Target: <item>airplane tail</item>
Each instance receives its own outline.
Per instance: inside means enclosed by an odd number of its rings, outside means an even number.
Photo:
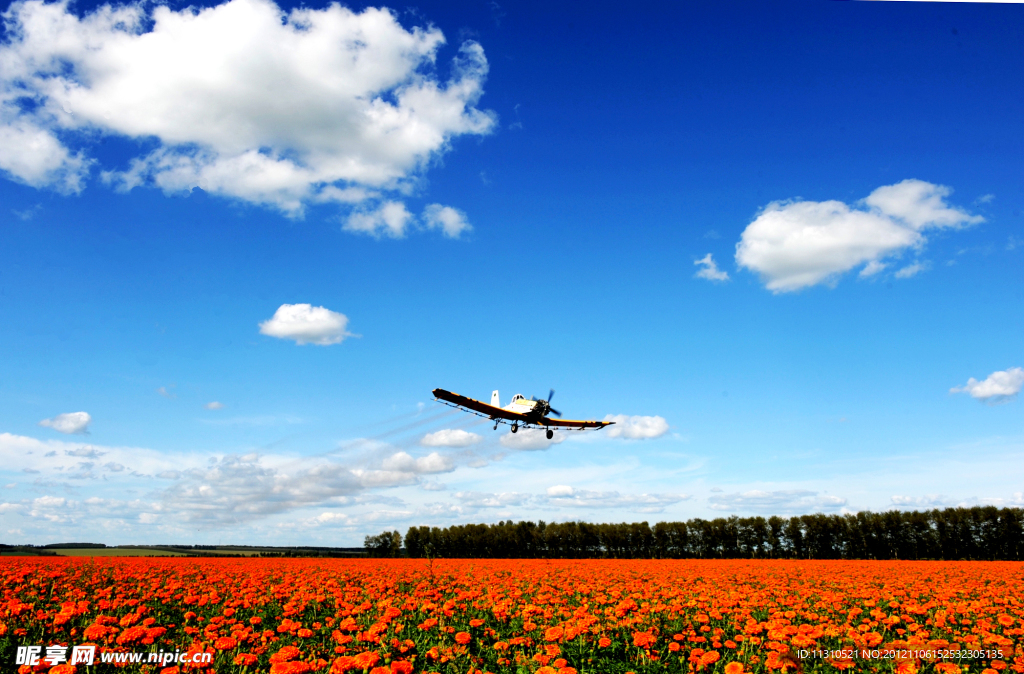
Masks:
[[[500,391],[496,390],[492,392],[491,401],[491,405],[495,407],[500,407],[499,398],[499,392]]]

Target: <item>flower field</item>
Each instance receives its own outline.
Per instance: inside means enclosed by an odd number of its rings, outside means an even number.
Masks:
[[[1024,672],[1024,564],[1009,562],[924,562],[701,560],[391,560],[123,558],[6,558],[0,559],[3,595],[0,611],[0,671],[68,673],[118,671],[163,672],[369,673],[373,674],[503,672],[547,674],[690,672],[794,672],[872,671],[887,672]],[[16,664],[17,648],[88,645],[97,645],[94,665],[39,660],[35,665]],[[103,653],[177,653],[210,653],[210,663],[141,664],[100,662]]]

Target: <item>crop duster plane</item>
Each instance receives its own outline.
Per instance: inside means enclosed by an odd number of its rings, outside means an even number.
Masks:
[[[576,430],[600,429],[615,422],[591,420],[567,420],[553,417],[561,417],[561,413],[549,405],[554,392],[550,391],[547,400],[532,397],[528,400],[522,394],[516,394],[507,406],[500,406],[498,390],[493,391],[490,404],[438,388],[432,391],[435,398],[450,406],[457,407],[495,421],[494,430],[502,423],[511,423],[511,433],[516,433],[521,425],[526,428],[545,428],[548,440],[553,437],[552,427]]]

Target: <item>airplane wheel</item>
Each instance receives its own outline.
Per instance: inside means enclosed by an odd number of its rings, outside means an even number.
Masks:
[[[518,430],[518,426],[517,424],[513,424],[511,427],[511,431],[512,433],[516,433]]]
[[[553,431],[549,429],[546,432],[546,436],[549,440],[553,438]]]

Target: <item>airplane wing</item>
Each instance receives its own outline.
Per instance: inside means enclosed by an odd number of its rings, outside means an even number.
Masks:
[[[556,419],[548,417],[543,420],[545,425],[553,427],[562,427],[582,429],[589,428],[602,428],[608,425],[614,424],[615,422],[590,420],[574,420]]]
[[[432,391],[433,395],[438,399],[470,410],[493,419],[499,418],[516,421],[526,421],[526,415],[516,413],[470,398],[438,388]]]

